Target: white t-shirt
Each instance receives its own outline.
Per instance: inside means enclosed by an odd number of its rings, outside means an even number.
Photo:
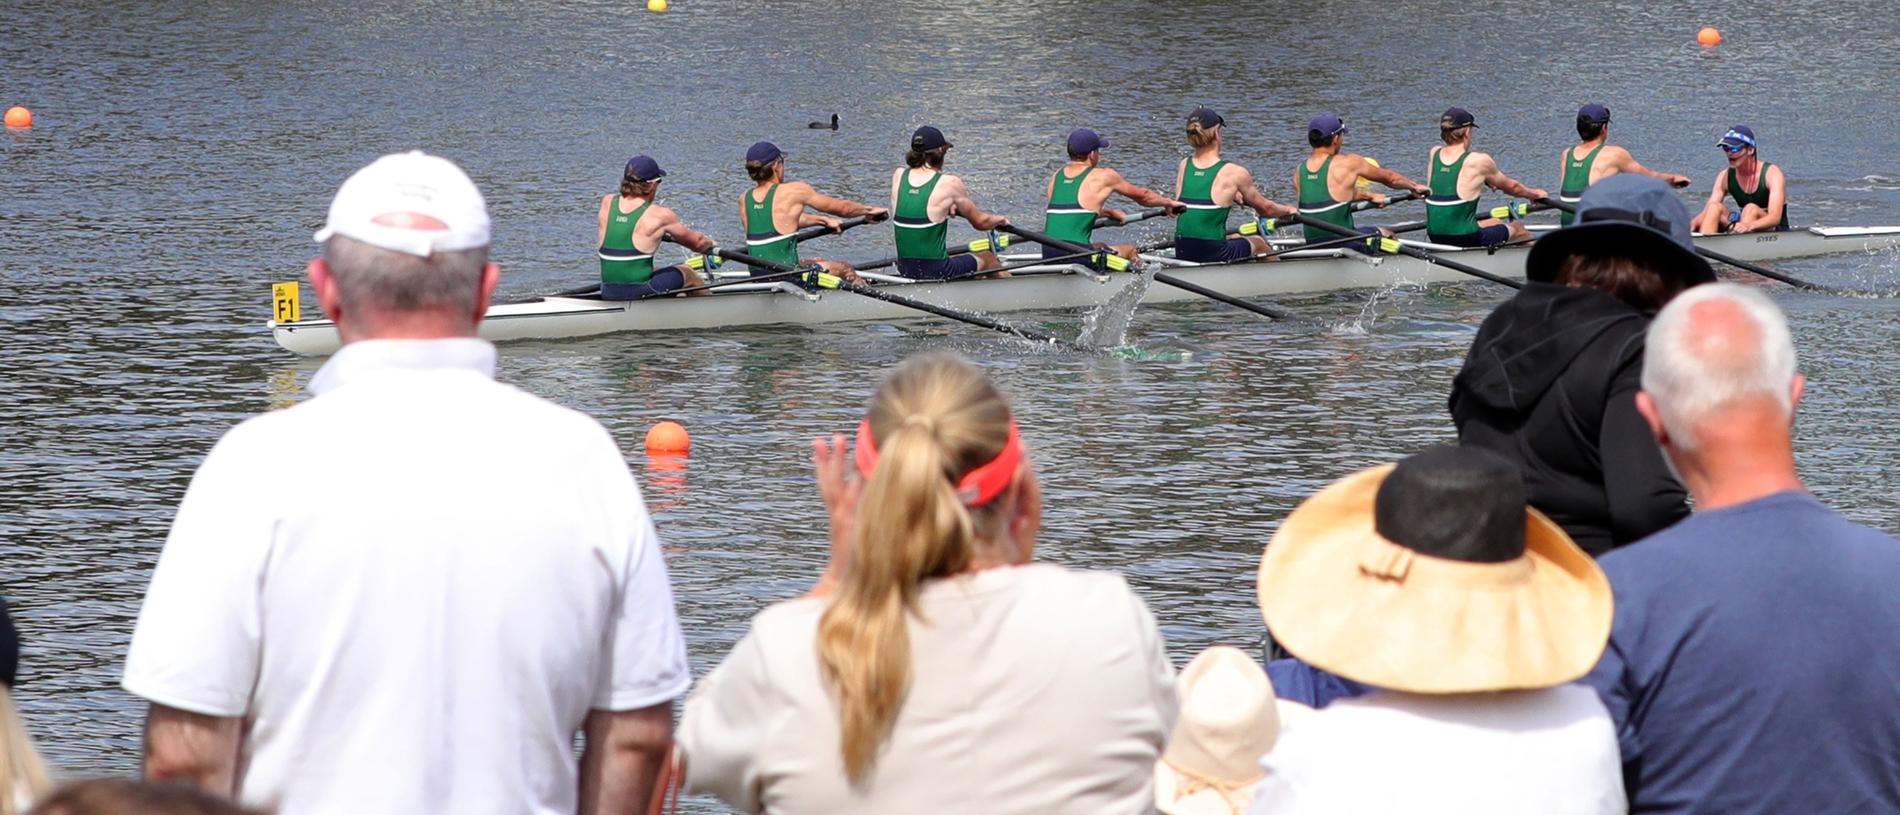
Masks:
[[[1552,689],[1440,696],[1383,692],[1337,702],[1287,723],[1276,746],[1261,762],[1267,773],[1248,815],[1299,813],[1446,815],[1617,815],[1627,812],[1615,728],[1593,689],[1568,684]]]
[[[242,802],[282,813],[572,813],[576,807],[575,735],[589,709],[629,710],[666,702],[685,691],[690,678],[660,546],[636,484],[610,435],[594,420],[492,380],[496,352],[486,341],[458,340],[352,342],[331,359],[310,384],[316,399],[243,422],[224,436],[196,472],[160,557],[129,652],[123,686],[148,700],[187,711],[248,720],[239,784]]]
[[[814,637],[826,600],[802,599],[779,603],[762,612],[723,663],[696,686],[685,707],[677,739],[686,757],[688,791],[713,793],[741,811],[802,815],[943,815],[947,813],[1093,815],[1153,812],[1153,762],[1160,756],[1177,714],[1173,671],[1150,611],[1119,575],[1034,564],[938,580],[926,585],[917,600],[924,619],[910,618],[912,684],[866,788],[852,790],[843,770],[837,709],[821,675]]]

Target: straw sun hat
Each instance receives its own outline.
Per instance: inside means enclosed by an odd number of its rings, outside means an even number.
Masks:
[[[1610,633],[1613,603],[1608,581],[1592,559],[1546,516],[1526,506],[1524,486],[1514,466],[1494,454],[1471,448],[1442,447],[1346,477],[1307,499],[1284,521],[1265,551],[1258,577],[1259,603],[1271,633],[1291,654],[1322,670],[1385,689],[1429,695],[1554,687],[1580,678],[1596,664]]]
[[[1277,700],[1271,680],[1251,656],[1231,646],[1212,646],[1193,658],[1179,678],[1180,715],[1163,757],[1155,763],[1155,801],[1163,815],[1238,815],[1245,812],[1265,775],[1259,761],[1276,744],[1283,718],[1292,720],[1305,706]]]

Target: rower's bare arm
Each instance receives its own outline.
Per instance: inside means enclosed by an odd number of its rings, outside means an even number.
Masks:
[[[1185,168],[1189,159],[1183,158],[1177,166],[1177,177],[1175,189],[1175,197],[1178,199],[1182,193],[1185,174]]]
[[[1145,207],[1161,207],[1176,211],[1184,206],[1178,201],[1158,191],[1131,183],[1118,173],[1111,170],[1113,174],[1113,192],[1121,195]]]
[[[808,206],[829,214],[847,218],[856,217],[865,217],[871,222],[881,221],[887,209],[829,196],[813,191],[806,202]]]
[[[939,183],[939,190],[945,191],[951,198],[950,214],[964,218],[973,228],[983,231],[992,230],[1008,223],[1008,219],[999,215],[983,211],[970,196],[966,185],[960,177],[951,176]]]
[[[590,815],[644,811],[661,779],[672,745],[671,703],[667,702],[645,708],[616,712],[593,710],[588,713],[583,728],[584,746],[579,765],[578,791],[579,813]]]
[[[154,703],[149,707],[144,736],[143,774],[148,781],[188,784],[211,794],[227,797],[235,794],[235,782],[242,735],[242,718],[222,717],[190,712]]]
[[[1616,165],[1621,172],[1628,172],[1643,175],[1663,181],[1676,188],[1686,188],[1692,182],[1687,176],[1651,170],[1636,160],[1626,149],[1615,148],[1615,155]]]
[[[1392,189],[1408,191],[1422,197],[1429,194],[1429,186],[1421,184],[1394,170],[1369,164],[1360,158],[1361,167],[1356,174]]]
[[[1769,200],[1767,208],[1757,217],[1743,225],[1749,227],[1748,231],[1772,230],[1778,227],[1785,208],[1785,180],[1778,165],[1766,170],[1760,183],[1769,185]]]
[[[612,195],[608,195],[602,198],[598,213],[598,231],[596,243],[604,243],[605,234],[607,227],[609,208],[612,204],[613,199],[617,196]]]
[[[1511,196],[1534,200],[1548,197],[1548,192],[1542,189],[1530,187],[1502,172],[1490,156],[1484,155],[1480,164],[1479,170],[1483,175],[1484,182],[1492,188]]]
[[[1251,208],[1262,217],[1274,218],[1288,216],[1298,212],[1296,208],[1277,203],[1265,197],[1256,185],[1250,171],[1230,165],[1237,171],[1234,179],[1236,186],[1235,198],[1240,203]]]
[[[657,226],[663,235],[671,238],[677,243],[698,252],[709,252],[716,244],[710,237],[685,225],[672,210],[656,207],[649,209],[649,216],[657,215],[660,220]]]

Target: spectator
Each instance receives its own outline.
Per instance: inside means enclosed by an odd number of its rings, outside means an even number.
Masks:
[[[1335,702],[1290,726],[1263,762],[1267,773],[1251,813],[1458,813],[1465,815],[1622,813],[1625,807],[1613,726],[1602,704],[1588,688],[1571,685],[1596,663],[1611,624],[1611,593],[1600,569],[1553,522],[1525,505],[1522,482],[1511,462],[1474,448],[1438,448],[1342,479],[1307,500],[1284,521],[1266,550],[1259,574],[1259,597],[1266,621],[1287,651],[1316,668],[1383,690]]]
[[[0,598],[0,815],[16,815],[29,809],[51,786],[47,769],[22,721],[11,694],[16,681],[19,661],[20,640],[4,598]]]
[[[1264,775],[1258,764],[1279,736],[1283,712],[1290,719],[1301,715],[1301,705],[1276,700],[1275,687],[1264,670],[1242,650],[1226,646],[1213,646],[1198,654],[1180,676],[1180,716],[1161,760],[1155,763],[1155,805],[1163,815],[1243,815]]]
[[[1589,678],[1616,719],[1632,812],[1645,813],[1900,812],[1900,606],[1900,541],[1841,517],[1806,492],[1797,473],[1792,440],[1795,411],[1804,390],[1790,333],[1778,308],[1763,293],[1733,283],[1693,289],[1667,306],[1650,327],[1638,407],[1695,500],[1696,511],[1688,520],[1602,559],[1618,608],[1608,649]]]
[[[1153,768],[1176,716],[1173,674],[1152,616],[1120,576],[1030,562],[1041,515],[1040,489],[1005,400],[976,367],[953,355],[926,355],[903,362],[880,386],[856,435],[855,478],[848,477],[843,436],[814,442],[814,462],[832,523],[832,561],[810,596],[773,605],[754,619],[750,630],[689,698],[679,729],[689,791],[711,792],[742,811],[780,813],[1021,813],[1090,815],[1146,811],[1154,807]]]
[[[283,813],[564,813],[625,810],[645,802],[670,745],[670,706],[690,682],[660,547],[632,476],[612,439],[593,419],[493,381],[495,350],[474,336],[500,272],[487,258],[490,220],[475,184],[448,160],[415,152],[383,157],[351,176],[337,193],[322,231],[323,257],[310,263],[311,284],[346,345],[315,374],[310,401],[246,421],[223,436],[194,475],[158,562],[127,658],[124,687],[152,702],[146,728],[145,773],[152,780],[177,780]],[[585,732],[586,749],[576,762],[576,732]]]
[[[1485,319],[1454,382],[1449,407],[1462,444],[1488,449],[1519,465],[1532,505],[1551,517],[1586,551],[1598,555],[1668,526],[1688,514],[1682,487],[1670,474],[1633,404],[1641,372],[1643,333],[1650,316],[1680,290],[1715,279],[1709,265],[1693,251],[1687,210],[1665,182],[1633,174],[1620,174],[1593,184],[1580,198],[1577,223],[1543,237],[1529,251],[1526,286]]]
[[[32,811],[31,815],[258,815],[257,811],[240,807],[224,798],[185,785],[144,783],[119,779],[96,779],[67,784],[57,790]]]

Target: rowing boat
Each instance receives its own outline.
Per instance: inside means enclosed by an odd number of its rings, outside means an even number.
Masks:
[[[669,297],[627,302],[606,301],[587,296],[548,296],[490,307],[479,328],[480,337],[493,341],[570,338],[621,332],[727,328],[745,326],[891,320],[918,316],[905,307],[839,291],[807,291],[788,282],[729,285],[702,297]],[[1290,251],[1279,262],[1202,266],[1166,257],[1152,257],[1181,279],[1236,296],[1255,297],[1468,280],[1462,273],[1415,258],[1396,255],[1370,257],[1343,250]],[[936,282],[874,277],[912,299],[974,313],[1081,309],[1104,305],[1141,277],[1126,273],[1099,273],[1081,265],[1051,265],[1018,269],[1012,277]],[[1900,226],[1874,227],[1814,227],[1791,231],[1696,237],[1697,245],[1741,260],[1760,261],[1883,250],[1900,244]],[[279,346],[298,354],[324,355],[340,347],[334,324],[326,320],[297,320],[292,306],[287,319],[267,322]],[[1528,248],[1520,246],[1495,249],[1463,249],[1410,241],[1406,242],[1494,274],[1522,277]],[[1150,286],[1142,294],[1141,303],[1196,300],[1199,296],[1173,286]],[[1298,246],[1297,240],[1275,240],[1276,247]]]

